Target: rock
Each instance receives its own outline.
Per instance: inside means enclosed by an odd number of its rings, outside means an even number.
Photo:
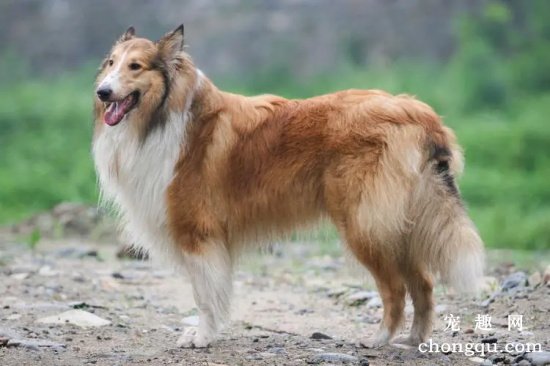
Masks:
[[[286,355],[287,353],[286,349],[282,347],[270,347],[267,349],[267,353],[269,353],[273,355]]]
[[[481,302],[480,306],[484,308],[487,308],[490,304],[494,302],[498,294],[499,293],[494,293],[488,298],[482,302]]]
[[[53,270],[51,266],[46,265],[44,266],[43,266],[39,269],[38,274],[39,275],[46,277],[50,277],[58,275],[61,272],[54,270]]]
[[[21,280],[19,281],[26,279],[29,275],[29,273],[28,273],[22,272],[24,273],[17,273],[10,275],[10,278],[12,278],[16,280]]]
[[[369,359],[365,357],[366,358],[362,358],[359,363],[359,366],[369,366],[370,364]]]
[[[536,366],[540,366],[549,365],[550,363],[550,352],[546,351],[541,351],[543,352],[533,352],[524,354],[524,358],[529,361],[532,365]]]
[[[435,306],[434,311],[439,314],[445,312],[447,310],[448,306],[444,304],[439,304]]]
[[[68,306],[74,309],[85,309],[90,308],[103,309],[107,309],[105,306],[90,304],[81,301],[78,301],[74,302],[70,302],[69,301]]]
[[[493,362],[491,360],[487,359],[485,359],[481,364],[481,366],[492,366],[493,364]]]
[[[519,271],[521,272],[516,272],[508,276],[502,281],[501,286],[501,290],[504,291],[508,291],[515,288],[523,287],[526,285],[527,281],[527,275],[523,272]]]
[[[529,361],[525,360],[522,360],[516,365],[521,366],[531,366],[531,363]]]
[[[323,333],[319,332],[314,332],[311,336],[311,337],[309,338],[318,340],[325,339],[331,339],[333,338]]]
[[[330,297],[334,298],[338,298],[345,294],[348,290],[347,288],[337,288],[329,291],[328,290],[327,296]]]
[[[199,325],[199,317],[196,315],[192,315],[194,316],[189,316],[182,319],[182,323],[187,326],[195,326],[195,327]]]
[[[498,354],[494,354],[490,356],[489,355],[488,360],[495,364],[500,362],[504,362],[506,358],[504,355]]]
[[[112,275],[113,278],[118,279],[125,279],[125,276],[119,272],[113,272]]]
[[[534,288],[541,284],[542,280],[542,277],[539,271],[535,272],[530,276],[529,277],[528,281],[529,285],[530,286]]]
[[[0,347],[3,347],[7,345],[9,341],[9,338],[0,336]]]
[[[309,364],[318,364],[326,362],[336,364],[343,364],[354,363],[358,361],[357,357],[345,354],[339,353],[319,353],[321,354],[314,355],[309,358],[307,362]]]
[[[269,358],[276,357],[277,355],[277,354],[269,352],[259,352],[258,355],[257,354],[259,360]]]
[[[346,302],[348,305],[353,306],[361,305],[362,304],[373,298],[378,297],[378,293],[375,291],[359,291],[347,297]]]
[[[490,344],[497,343],[498,339],[495,337],[488,337],[481,339],[481,343],[488,344]]]
[[[477,357],[472,357],[468,359],[468,360],[477,364],[482,364],[485,360],[483,358]]]
[[[63,344],[57,343],[49,341],[43,340],[16,339],[10,339],[7,343],[7,347],[20,347],[29,349],[34,350],[38,350],[41,348],[48,348],[61,349],[67,347]]]
[[[474,329],[472,328],[468,328],[464,330],[464,333],[467,334],[472,334],[474,333]]]
[[[35,322],[47,324],[65,324],[69,323],[81,327],[97,327],[107,325],[111,323],[110,321],[101,318],[96,315],[79,309],[75,309],[64,312],[57,315],[47,317],[39,319]]]
[[[62,248],[54,252],[55,255],[60,257],[67,258],[76,258],[81,259],[87,257],[98,257],[98,251],[90,247],[83,246],[81,247],[68,247]]]
[[[366,303],[367,308],[378,308],[382,307],[382,302],[381,298],[377,296],[377,297],[372,298]]]

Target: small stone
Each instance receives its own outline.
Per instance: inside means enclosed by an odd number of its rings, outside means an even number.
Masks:
[[[488,337],[481,339],[481,343],[488,344],[490,344],[497,343],[498,339],[495,337]]]
[[[447,310],[448,306],[444,304],[439,304],[435,306],[434,311],[439,314],[445,312]]]
[[[488,360],[489,360],[493,363],[505,362],[506,357],[500,354],[494,354],[490,356],[489,355]]]
[[[542,280],[542,277],[539,271],[535,272],[530,276],[529,277],[528,281],[529,285],[530,286],[534,288],[541,284]]]
[[[527,275],[523,272],[519,271],[521,272],[516,272],[510,275],[503,280],[501,284],[501,290],[504,291],[508,291],[514,288],[523,287],[524,287],[527,281]]]
[[[328,292],[327,295],[328,297],[337,298],[338,298],[345,294],[348,290],[345,288],[336,288],[338,289],[333,289]]]
[[[29,273],[24,272],[22,273],[16,273],[11,275],[10,278],[12,278],[16,280],[21,280],[19,281],[26,279],[29,275]]]
[[[360,366],[369,366],[370,364],[369,359],[365,357],[366,358],[362,358],[359,363]]]
[[[267,349],[267,352],[273,355],[286,355],[287,353],[286,349],[282,347],[271,347]]]
[[[314,332],[311,336],[311,337],[309,338],[318,340],[325,339],[331,339],[333,338],[323,333],[319,332]]]
[[[377,297],[372,298],[366,303],[367,308],[378,308],[382,307],[382,302],[381,298],[377,296]]]
[[[276,354],[269,352],[260,352],[259,354],[258,352],[259,359],[271,358],[277,356]]]
[[[482,364],[485,360],[483,358],[477,357],[472,357],[468,359],[470,360],[469,361],[473,362],[477,364]]]
[[[7,347],[20,347],[29,349],[34,350],[38,350],[41,348],[46,348],[61,349],[66,347],[65,345],[49,341],[40,340],[18,339],[10,339],[7,344]]]
[[[312,356],[308,359],[307,363],[312,364],[319,364],[325,362],[336,364],[344,364],[353,363],[357,362],[357,357],[345,354],[339,353],[320,353]]]
[[[360,305],[371,299],[375,297],[378,297],[378,293],[375,291],[359,291],[347,297],[346,302],[347,304],[351,306],[355,306]]]
[[[192,315],[194,316],[189,316],[182,319],[182,323],[187,326],[193,326],[195,327],[199,325],[199,317],[196,315]]]
[[[487,308],[490,304],[494,302],[496,298],[498,293],[494,293],[488,298],[482,302],[481,302],[480,306],[484,308]]]
[[[481,364],[481,366],[492,366],[493,364],[493,362],[491,360],[487,359],[485,359]]]
[[[528,361],[524,359],[525,360],[522,360],[516,365],[521,366],[531,366],[531,363]]]
[[[118,279],[125,279],[125,275],[124,277],[121,273],[117,272],[113,272],[112,275],[113,278]]]
[[[467,334],[472,334],[474,333],[474,329],[472,328],[468,328],[464,330],[464,333]]]
[[[14,313],[16,314],[12,314],[6,317],[7,320],[16,320],[21,318],[23,316],[20,314]]]
[[[47,324],[73,324],[80,327],[97,327],[107,325],[111,323],[110,321],[101,318],[96,315],[79,309],[75,309],[64,312],[57,315],[47,317],[39,319],[35,322]]]
[[[550,352],[546,351],[541,351],[543,352],[532,352],[524,354],[524,358],[529,361],[532,365],[537,366],[542,366],[550,364]]]
[[[39,269],[38,274],[45,277],[52,277],[57,275],[61,272],[52,269],[52,267],[51,267],[47,265],[43,266]]]

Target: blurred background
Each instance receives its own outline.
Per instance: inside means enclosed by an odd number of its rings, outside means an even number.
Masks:
[[[96,204],[98,194],[91,156],[93,82],[98,64],[115,40],[130,25],[134,25],[139,35],[155,39],[184,22],[187,50],[198,65],[220,88],[249,95],[257,93],[277,93],[287,97],[306,97],[347,88],[380,88],[395,93],[410,93],[429,103],[457,133],[466,155],[466,169],[460,183],[467,206],[488,247],[539,250],[550,249],[550,129],[547,124],[550,113],[550,2],[545,0],[476,1],[396,0],[187,0],[133,1],[3,0],[0,4],[0,225],[12,223],[66,201]],[[329,230],[320,234],[324,239],[336,237]]]

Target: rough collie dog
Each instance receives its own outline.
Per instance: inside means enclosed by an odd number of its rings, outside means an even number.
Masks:
[[[393,96],[378,90],[347,90],[303,100],[290,100],[274,95],[247,97],[221,91],[195,66],[183,48],[183,25],[156,42],[136,37],[133,28],[128,29],[115,44],[102,64],[96,81],[95,122],[93,153],[103,196],[117,207],[126,232],[134,243],[157,256],[167,258],[187,271],[193,287],[200,318],[198,329],[188,329],[177,343],[183,347],[204,347],[209,345],[228,316],[231,290],[232,266],[239,253],[255,244],[290,233],[322,218],[329,218],[340,233],[344,245],[373,276],[383,301],[384,313],[379,332],[371,343],[378,347],[392,340],[403,319],[406,292],[410,294],[414,307],[414,317],[410,336],[403,340],[413,345],[426,340],[431,334],[433,310],[432,290],[435,277],[460,289],[472,289],[482,271],[483,245],[462,204],[455,178],[461,170],[462,157],[454,136],[429,106],[408,96]]]

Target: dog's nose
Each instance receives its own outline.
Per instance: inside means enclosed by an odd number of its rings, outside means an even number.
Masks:
[[[108,101],[112,93],[112,89],[108,88],[101,88],[96,91],[97,95],[101,101]]]

